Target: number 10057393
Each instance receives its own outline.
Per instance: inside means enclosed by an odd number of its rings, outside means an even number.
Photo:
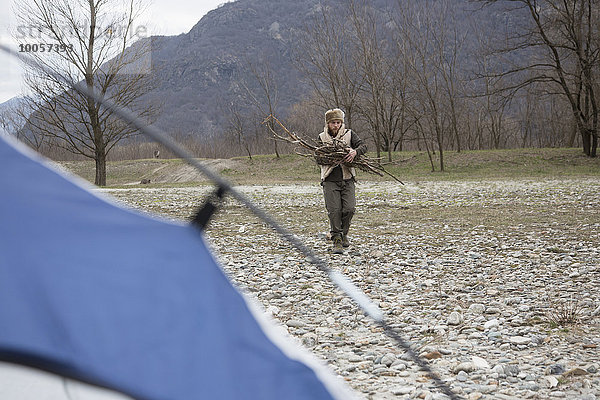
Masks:
[[[27,43],[28,44],[19,44],[19,52],[32,53],[43,53],[60,52],[73,51],[73,44],[64,44],[42,43],[35,43],[31,44]]]

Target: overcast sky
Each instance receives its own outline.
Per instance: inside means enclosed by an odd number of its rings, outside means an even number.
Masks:
[[[231,0],[150,0],[147,11],[139,24],[148,32],[148,36],[157,35],[176,35],[188,32],[206,13]],[[0,103],[20,94],[23,89],[19,63],[4,53],[0,51]],[[0,0],[0,42],[18,51],[19,47],[17,42],[11,37],[11,30],[17,28],[12,8],[15,0]]]

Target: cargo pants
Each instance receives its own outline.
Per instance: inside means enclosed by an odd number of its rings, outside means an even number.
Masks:
[[[322,182],[325,203],[330,223],[330,229],[332,241],[337,237],[341,238],[348,234],[350,223],[355,212],[356,203],[355,196],[355,184],[353,179],[342,181],[326,181]]]

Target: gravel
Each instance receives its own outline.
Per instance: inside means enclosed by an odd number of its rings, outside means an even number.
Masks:
[[[403,185],[364,182],[357,186],[357,211],[350,234],[351,246],[343,255],[331,255],[325,235],[328,226],[320,185],[246,186],[239,188],[301,238],[334,268],[344,273],[382,308],[389,322],[454,390],[466,399],[600,399],[600,319],[600,181],[593,179],[557,179],[540,181],[426,182]],[[268,312],[294,338],[326,362],[357,391],[370,399],[444,399],[424,373],[315,268],[278,236],[239,205],[229,199],[210,224],[205,236],[227,274],[240,289],[258,300]],[[174,219],[190,219],[210,187],[101,189],[133,207]]]

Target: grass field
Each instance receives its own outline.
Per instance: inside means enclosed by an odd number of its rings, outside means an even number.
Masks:
[[[444,153],[445,163],[445,171],[439,171],[439,162],[434,159],[435,171],[433,171],[426,152],[394,152],[392,163],[385,164],[385,169],[405,182],[433,181],[496,180],[501,179],[546,178],[559,179],[563,177],[600,177],[600,158],[590,158],[585,156],[580,149],[564,149],[525,149],[449,152]],[[312,182],[318,179],[319,171],[313,159],[291,154],[277,158],[273,155],[256,155],[251,160],[246,157],[241,157],[224,160],[205,160],[209,165],[235,184],[278,184]],[[143,179],[150,179],[150,186],[187,186],[202,183],[205,179],[193,171],[180,160],[147,159],[139,160],[109,162],[107,168],[107,186],[137,185]],[[90,161],[62,162],[65,167],[89,181],[94,181],[94,163]],[[381,177],[359,171],[359,181],[391,181],[390,177]]]

